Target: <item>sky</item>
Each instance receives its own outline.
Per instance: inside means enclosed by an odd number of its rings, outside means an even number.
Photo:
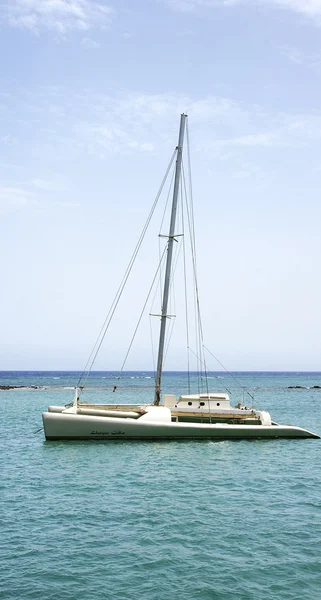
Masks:
[[[192,167],[199,282],[205,344],[228,370],[321,370],[320,186],[321,172],[321,0],[0,0],[0,44],[1,66],[0,107],[0,245],[1,259],[0,370],[82,369],[119,284],[177,142],[180,112],[188,112]],[[145,252],[142,270],[137,270],[129,297],[122,305],[117,328],[112,329],[95,365],[95,369],[118,370],[139,308],[138,294],[154,271],[153,253]],[[127,369],[153,369],[149,339],[140,339],[127,365]],[[178,341],[165,369],[186,369],[185,351]],[[215,361],[209,364],[210,370],[221,369]]]

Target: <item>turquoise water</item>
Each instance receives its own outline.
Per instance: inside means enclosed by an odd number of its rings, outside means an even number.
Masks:
[[[242,600],[321,600],[321,477],[319,440],[291,440],[219,442],[45,442],[41,429],[41,412],[50,404],[64,404],[71,401],[76,380],[75,373],[0,373],[0,384],[41,385],[45,388],[0,391],[1,413],[1,480],[0,598],[11,599],[80,600],[84,599],[155,600],[175,599]],[[234,373],[239,382],[254,391],[256,408],[268,408],[274,420],[302,426],[321,434],[321,390],[310,388],[321,383],[321,373]],[[131,373],[118,380],[111,374],[96,373],[89,381],[90,388],[85,399],[119,402],[134,398],[139,402],[151,399],[153,380],[150,373]],[[233,405],[242,397],[235,380],[220,374],[209,381],[211,390],[223,391],[228,387]],[[182,373],[167,373],[163,385],[165,391],[178,392],[186,383]],[[308,389],[288,389],[292,385],[301,385]],[[118,384],[116,394],[111,389]]]

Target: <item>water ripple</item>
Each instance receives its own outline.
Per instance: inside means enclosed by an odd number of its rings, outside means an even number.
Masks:
[[[181,600],[319,600],[321,585],[320,551],[321,537],[320,501],[321,493],[320,447],[319,441],[218,442],[92,443],[45,443],[40,435],[31,435],[39,426],[39,418],[44,402],[43,392],[34,390],[25,393],[3,392],[1,437],[2,475],[0,481],[1,513],[0,570],[0,596],[6,600],[101,600],[166,600],[170,598]],[[321,431],[321,419],[316,411],[315,398],[303,390],[304,420],[319,419],[317,427]],[[274,407],[291,415],[291,407],[278,397]]]

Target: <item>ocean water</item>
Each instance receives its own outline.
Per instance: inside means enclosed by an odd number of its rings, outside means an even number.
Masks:
[[[0,385],[42,386],[36,389],[21,388],[0,392],[1,412],[1,468],[0,598],[26,600],[167,600],[173,598],[180,600],[321,600],[321,440],[294,440],[198,442],[45,442],[41,426],[41,413],[50,404],[65,404],[72,401],[78,374],[65,372],[0,372]],[[235,405],[244,394],[237,382],[254,393],[254,407],[268,409],[275,421],[299,425],[321,434],[321,388],[321,373],[233,373],[233,380],[223,372],[209,379],[210,391],[228,391]],[[153,377],[151,373],[126,373],[119,381],[113,373],[94,373],[89,380],[85,398],[102,402],[150,401],[153,394]],[[165,373],[163,387],[168,392],[188,392],[185,375],[181,373]],[[248,406],[252,399],[245,394],[245,402]]]

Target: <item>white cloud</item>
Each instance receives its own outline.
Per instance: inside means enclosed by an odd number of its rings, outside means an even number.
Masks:
[[[266,131],[257,131],[253,133],[245,133],[239,136],[219,138],[205,142],[202,149],[206,148],[210,151],[217,151],[218,158],[222,149],[228,149],[237,151],[238,148],[279,148],[281,147],[302,148],[315,142],[319,144],[321,136],[321,117],[317,115],[304,115],[300,116],[283,114],[268,119],[273,128],[271,130],[267,125],[265,119],[260,118],[259,114],[253,113],[253,125],[256,129],[266,127]],[[222,155],[223,159],[230,158],[230,154],[226,156]],[[244,123],[242,126],[244,130]]]
[[[41,210],[57,207],[76,207],[79,203],[72,202],[68,199],[64,199],[62,192],[66,191],[66,187],[56,181],[45,180],[37,177],[28,181],[16,181],[4,186],[0,187],[0,210],[6,212],[12,210],[26,209]]]
[[[298,65],[302,65],[313,68],[314,67],[319,67],[321,64],[321,54],[310,54],[303,51],[295,47],[287,45],[283,45],[278,47],[279,51],[287,58],[292,62]]]
[[[290,61],[300,65],[306,64],[306,60],[304,54],[298,49],[294,47],[286,45],[282,45],[284,46],[279,46],[278,48],[283,55],[287,57]]]
[[[102,158],[109,154],[135,152],[151,152],[157,150],[162,146],[173,144],[173,132],[178,122],[179,114],[184,111],[188,113],[195,149],[207,149],[224,158],[222,151],[225,147],[230,152],[240,152],[242,147],[247,149],[264,148],[269,149],[288,146],[299,148],[319,140],[321,136],[321,117],[317,115],[266,114],[258,107],[250,107],[246,110],[231,99],[212,96],[198,99],[178,94],[153,95],[128,93],[122,96],[101,98],[101,104],[98,110],[86,114],[86,118],[74,126],[77,144],[90,153]],[[96,106],[93,99],[84,98],[84,106]]]
[[[49,192],[53,192],[62,191],[66,189],[65,186],[53,181],[50,181],[38,178],[35,178],[31,180],[30,185],[34,188],[38,190]]]
[[[129,123],[133,121],[141,125],[154,124],[158,119],[166,125],[171,115],[175,118],[185,110],[194,122],[201,123],[208,121],[216,123],[228,117],[234,119],[240,116],[243,112],[241,108],[234,102],[229,99],[214,96],[210,96],[200,99],[196,99],[187,95],[181,94],[140,94],[131,93],[119,99],[115,99],[111,100],[115,114]]]
[[[266,132],[262,133],[258,133],[245,135],[238,137],[230,139],[222,140],[218,140],[215,144],[222,146],[239,146],[256,147],[254,146],[269,147],[279,145],[284,145],[285,142],[280,137],[279,132]]]
[[[306,141],[315,139],[318,140],[321,138],[321,117],[318,115],[312,115],[310,116],[304,115],[291,118],[285,116],[284,118],[286,122],[286,129],[289,135],[290,136],[300,138]]]
[[[1,136],[0,141],[5,144],[8,145],[12,145],[17,143],[17,140],[10,134],[6,135]]]
[[[96,49],[100,47],[100,44],[91,38],[86,37],[84,38],[83,38],[81,42],[83,46],[89,49]]]
[[[2,2],[2,19],[8,22],[10,26],[15,27],[25,28],[37,33],[43,29],[53,30],[61,34],[65,34],[72,30],[86,31],[93,27],[105,27],[109,25],[112,16],[114,12],[112,8],[94,0],[11,0],[8,2]]]
[[[302,13],[311,16],[321,16],[321,0],[260,0],[261,2],[270,3]]]
[[[24,207],[29,204],[35,202],[35,198],[33,193],[25,189],[19,187],[9,186],[2,186],[0,189],[0,208],[15,207]]]
[[[75,126],[75,131],[82,144],[90,154],[97,154],[103,157],[106,153],[111,154],[129,151],[138,151],[149,152],[154,149],[154,145],[150,142],[138,139],[133,132],[127,132],[120,122],[118,126],[111,123],[108,126],[99,124],[94,124],[83,122]]]
[[[194,12],[201,8],[215,8],[230,7],[238,5],[273,5],[277,7],[288,9],[311,17],[316,17],[321,16],[321,0],[164,0],[175,10],[185,12]]]
[[[244,0],[166,0],[167,3],[175,10],[182,12],[194,12],[201,7],[216,8],[232,6],[239,3]]]
[[[101,157],[111,153],[145,152],[152,152],[165,142],[173,143],[173,135],[180,113],[187,112],[193,125],[200,129],[207,129],[208,123],[214,128],[226,123],[228,127],[235,125],[242,119],[246,118],[246,113],[235,103],[228,99],[211,96],[203,99],[195,99],[186,95],[176,94],[154,94],[125,93],[112,96],[99,97],[96,101],[93,97],[84,96],[82,100],[86,116],[79,122],[74,123],[73,131],[77,138],[77,143],[91,154],[96,154]],[[92,110],[88,113],[88,106],[92,106]],[[72,103],[75,107],[77,99]]]
[[[175,135],[180,113],[186,111],[189,116],[194,152],[207,150],[222,161],[233,153],[252,152],[257,148],[267,149],[286,147],[297,148],[319,143],[321,135],[321,116],[317,114],[271,114],[256,106],[245,107],[228,98],[216,96],[199,98],[181,94],[152,94],[136,93],[125,90],[113,90],[108,94],[95,94],[88,90],[76,95],[66,88],[45,88],[30,91],[21,89],[8,100],[7,110],[3,118],[10,136],[9,124],[15,122],[14,117],[17,113],[15,98],[25,98],[25,105],[19,105],[19,126],[23,142],[31,151],[33,160],[41,160],[45,155],[48,164],[57,165],[53,168],[60,170],[59,164],[80,159],[81,155],[91,155],[103,160],[114,154],[127,154],[144,155],[163,150],[167,153],[175,140]],[[34,191],[59,192],[64,182],[54,177],[49,182],[40,174],[29,183],[29,189]],[[38,134],[35,139],[31,122],[36,122]],[[20,140],[16,140],[15,148],[20,148]]]

